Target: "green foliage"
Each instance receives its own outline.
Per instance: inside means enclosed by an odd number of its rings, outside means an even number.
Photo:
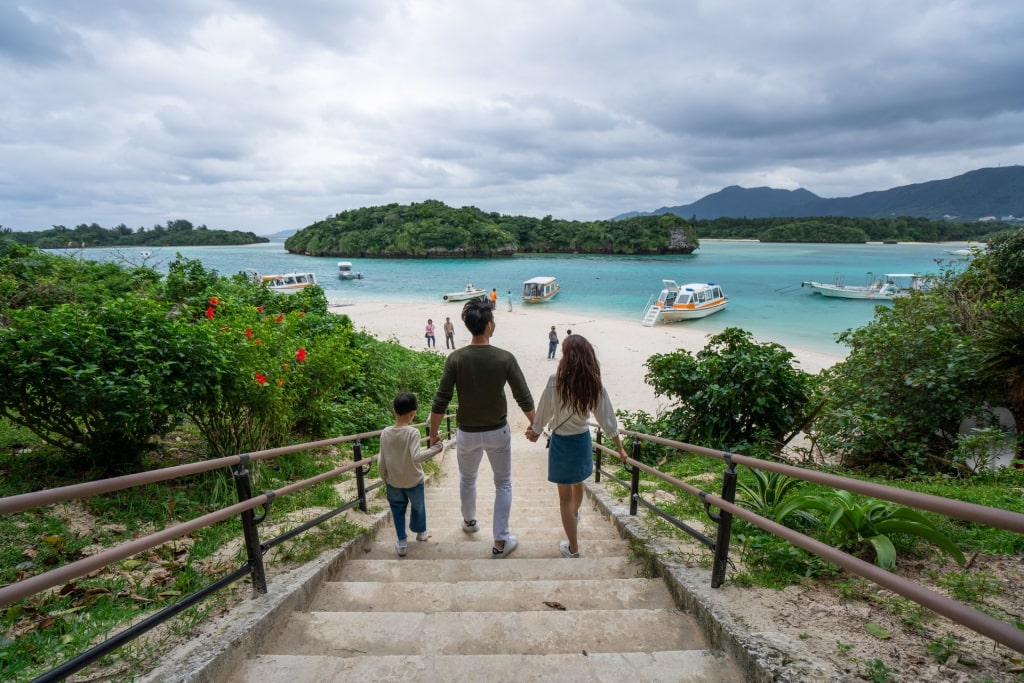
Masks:
[[[1020,229],[999,234],[990,240],[986,254],[987,266],[1003,288],[1011,290],[1024,290],[1024,230]]]
[[[177,246],[238,245],[270,242],[268,238],[250,232],[219,230],[210,230],[205,225],[195,226],[187,220],[168,220],[166,225],[155,225],[148,229],[143,227],[133,230],[123,224],[107,229],[95,224],[82,224],[70,229],[61,225],[42,231],[12,233],[12,238],[21,243],[44,249],[75,249],[87,247]]]
[[[877,307],[875,317],[867,326],[842,333],[838,339],[852,347],[846,359],[822,372],[821,399],[825,402],[809,431],[823,451],[840,457],[845,465],[861,470],[883,465],[893,467],[897,476],[935,471],[949,466],[948,452],[955,446],[959,425],[963,417],[985,414],[985,387],[978,377],[981,356],[975,344],[959,329],[948,300],[939,293],[898,299],[889,307]]]
[[[705,238],[724,239],[757,239],[765,241],[778,241],[769,238],[780,227],[785,228],[783,236],[800,236],[800,241],[815,242],[832,242],[845,240],[836,239],[835,235],[844,235],[848,238],[858,234],[870,241],[897,240],[903,242],[930,242],[971,240],[982,241],[1005,230],[1008,224],[999,222],[962,222],[910,216],[902,216],[878,218],[837,216],[796,218],[783,216],[762,218],[748,218],[726,217],[712,219],[694,218],[693,223],[698,233]],[[804,225],[816,225],[820,227],[820,233],[805,229]]]
[[[32,308],[12,311],[9,325],[0,334],[0,374],[6,378],[4,392],[0,393],[0,412],[14,423],[25,426],[45,441],[70,452],[77,445],[86,459],[85,464],[106,474],[138,469],[142,455],[156,438],[176,426],[182,409],[195,399],[204,378],[222,374],[218,359],[211,351],[212,331],[169,315],[165,307],[141,298],[114,298],[90,309],[65,303],[49,309]]]
[[[777,443],[801,421],[812,383],[811,376],[793,366],[793,354],[776,343],[756,343],[749,332],[736,328],[728,328],[710,338],[708,345],[694,356],[685,350],[655,355],[648,359],[646,380],[658,394],[673,397],[678,403],[669,416],[673,429],[670,438],[726,449],[736,449],[745,444]]]
[[[695,232],[689,222],[675,215],[640,216],[620,221],[583,222],[500,215],[496,213],[486,213],[474,207],[453,208],[435,200],[407,205],[392,204],[346,211],[308,226],[285,241],[286,251],[317,256],[401,257],[506,256],[519,252],[626,254],[689,253],[698,245]]]
[[[874,563],[890,571],[896,564],[896,548],[890,536],[896,534],[921,538],[935,545],[963,566],[965,559],[961,550],[926,517],[918,512],[909,508],[871,499],[860,503],[848,491],[834,490],[826,493],[802,495],[792,499],[777,511],[781,519],[798,511],[819,513],[833,544],[849,552],[857,553],[869,546],[874,550]]]
[[[778,513],[783,503],[792,495],[798,492],[804,482],[781,474],[755,469],[748,469],[737,481],[738,504],[765,518],[779,522],[783,521]],[[817,522],[817,518],[801,510],[792,513],[813,524]]]
[[[815,220],[801,220],[770,228],[760,233],[758,238],[763,242],[805,242],[828,243],[863,243],[868,241],[868,236],[862,229],[850,226],[837,225],[831,221]]]

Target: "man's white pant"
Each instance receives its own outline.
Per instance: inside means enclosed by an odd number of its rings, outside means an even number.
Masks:
[[[460,429],[456,432],[457,455],[460,477],[460,490],[461,512],[465,521],[476,519],[477,488],[478,471],[485,451],[493,472],[495,492],[492,526],[494,541],[507,541],[510,536],[509,522],[512,499],[511,460],[511,436],[510,429],[507,425],[500,429],[483,432],[467,432]]]

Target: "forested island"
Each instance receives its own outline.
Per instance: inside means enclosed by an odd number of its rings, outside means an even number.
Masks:
[[[190,221],[178,219],[150,228],[141,227],[133,229],[123,224],[108,229],[95,224],[81,224],[73,228],[57,225],[49,230],[30,232],[13,231],[0,226],[0,233],[7,235],[16,242],[44,249],[103,247],[153,247],[218,246],[239,245],[270,242],[268,238],[249,232],[208,229],[206,225],[194,226]]]
[[[550,216],[538,218],[487,213],[475,207],[452,208],[435,199],[408,205],[392,204],[346,211],[308,226],[285,240],[284,247],[291,253],[318,256],[376,258],[436,258],[510,256],[517,253],[658,254],[690,254],[699,246],[692,222],[675,215],[642,216],[625,219],[584,222],[555,219]]]
[[[472,207],[452,208],[435,199],[408,205],[393,204],[349,210],[317,222],[287,238],[284,245],[287,252],[313,256],[376,258],[435,258],[508,256],[518,253],[657,254],[689,254],[699,246],[698,238],[751,239],[767,242],[854,243],[877,241],[932,242],[973,240],[981,241],[1014,227],[999,221],[960,222],[913,217],[872,218],[810,217],[686,219],[671,213],[627,217],[619,220],[581,221],[502,215]]]

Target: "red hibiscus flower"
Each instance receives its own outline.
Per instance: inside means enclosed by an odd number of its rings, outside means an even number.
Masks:
[[[215,309],[212,307],[208,307],[205,313],[205,317],[208,319],[213,319],[215,315]]]
[[[307,356],[307,351],[303,348],[299,348],[296,353],[296,358],[299,362],[303,362]]]
[[[257,308],[257,311],[261,313],[264,312],[264,307],[263,305],[259,305]]]
[[[255,375],[255,381],[260,385],[265,385],[268,381],[267,377],[261,373],[257,372]]]
[[[246,328],[245,331],[245,335],[248,339],[252,339],[253,335],[251,328]]]
[[[281,315],[276,316],[274,320],[275,322],[279,323],[283,322],[284,318],[284,314],[279,314]]]
[[[218,297],[214,296],[209,299],[209,301],[210,305],[215,307],[219,305],[220,301]]]

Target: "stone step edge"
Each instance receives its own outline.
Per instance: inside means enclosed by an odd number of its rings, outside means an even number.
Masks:
[[[722,652],[704,649],[629,653],[592,653],[508,655],[412,655],[338,658],[325,655],[260,655],[226,683],[246,683],[252,680],[276,680],[281,678],[282,669],[291,683],[304,683],[328,679],[337,680],[371,680],[384,678],[407,681],[469,680],[484,671],[489,672],[487,678],[494,681],[557,680],[567,683],[602,680],[672,681],[676,683],[726,683],[734,680],[735,669]],[[314,678],[300,678],[300,669],[312,669]]]

